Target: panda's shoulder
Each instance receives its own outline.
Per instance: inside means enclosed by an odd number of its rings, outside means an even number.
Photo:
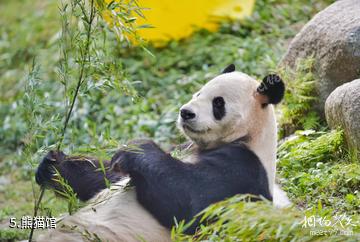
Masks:
[[[199,152],[199,156],[200,162],[208,162],[217,163],[225,165],[230,164],[234,165],[250,167],[257,166],[261,165],[261,162],[259,158],[247,145],[239,143],[231,143],[229,144],[223,145],[214,149],[205,151]]]

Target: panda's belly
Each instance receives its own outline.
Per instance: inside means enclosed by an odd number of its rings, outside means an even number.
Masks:
[[[115,185],[117,191],[109,191],[113,189],[107,189],[103,191],[94,198],[89,205],[81,209],[73,215],[65,217],[57,227],[60,228],[40,238],[36,241],[88,241],[87,237],[94,238],[98,237],[103,241],[146,241],[153,242],[170,241],[170,234],[169,230],[159,224],[155,218],[142,207],[137,201],[135,192],[132,188],[124,190],[122,186],[125,181],[121,181]],[[87,229],[86,236],[80,236]],[[77,229],[71,229],[75,225]]]

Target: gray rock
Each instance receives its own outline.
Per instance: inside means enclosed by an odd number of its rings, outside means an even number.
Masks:
[[[346,138],[349,144],[354,147],[360,152],[360,78],[351,82],[344,84],[333,91],[327,99],[325,105],[325,111],[326,119],[330,127],[334,128],[339,127],[344,129]]]
[[[282,59],[281,64],[289,67],[294,68],[298,59],[307,58],[313,55],[315,59],[315,73],[319,77],[319,81],[316,85],[320,99],[319,108],[322,113],[323,105],[327,97],[334,89],[342,84],[360,77],[360,0],[342,0],[334,3],[322,11],[315,15],[313,19],[307,23],[291,42],[287,52]]]
[[[0,192],[4,191],[6,186],[10,184],[11,182],[10,178],[6,176],[0,176]]]

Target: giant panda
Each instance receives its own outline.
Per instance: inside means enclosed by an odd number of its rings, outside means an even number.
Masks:
[[[88,205],[71,215],[64,216],[58,224],[57,228],[39,236],[36,241],[85,241],[99,238],[103,241],[170,241],[170,230],[176,221],[184,220],[189,221],[197,214],[211,204],[237,194],[252,194],[270,200],[276,200],[275,179],[277,136],[277,129],[273,105],[279,103],[283,99],[285,87],[280,77],[275,74],[267,75],[260,83],[246,74],[235,71],[234,65],[230,65],[219,75],[210,81],[194,94],[191,100],[180,108],[178,119],[178,126],[190,142],[183,147],[188,155],[181,160],[173,157],[150,140],[135,140],[117,152],[110,161],[104,161],[106,172],[101,171],[99,162],[91,157],[80,157],[68,156],[60,151],[50,151],[41,162],[36,173],[36,180],[39,185],[51,187],[60,192],[64,188],[53,178],[60,173],[81,200],[88,201]],[[186,233],[194,233],[200,221],[196,220]],[[113,184],[110,188],[106,188],[105,178]]]

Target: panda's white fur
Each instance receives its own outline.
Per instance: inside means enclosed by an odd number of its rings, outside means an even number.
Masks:
[[[274,110],[271,104],[266,108],[262,108],[259,104],[263,98],[255,91],[260,84],[256,80],[241,72],[233,72],[220,75],[207,83],[200,91],[194,94],[192,100],[182,107],[194,111],[197,115],[190,127],[184,127],[179,119],[178,126],[190,140],[203,149],[214,148],[223,143],[229,143],[245,136],[251,137],[247,145],[259,158],[264,166],[268,176],[270,190],[274,198],[274,203],[277,207],[288,203],[287,196],[276,186],[274,190],[275,181],[277,134],[277,130]],[[127,181],[126,179],[119,182],[112,187],[101,192],[86,206],[73,215],[65,217],[58,225],[57,229],[39,237],[36,241],[87,241],[85,234],[89,236],[97,236],[104,241],[170,241],[170,231],[158,223],[156,219],[137,202],[134,191],[122,188]],[[224,97],[226,104],[226,114],[222,120],[213,119],[211,102],[215,95]],[[196,156],[191,155],[183,160],[186,162],[196,162]]]

